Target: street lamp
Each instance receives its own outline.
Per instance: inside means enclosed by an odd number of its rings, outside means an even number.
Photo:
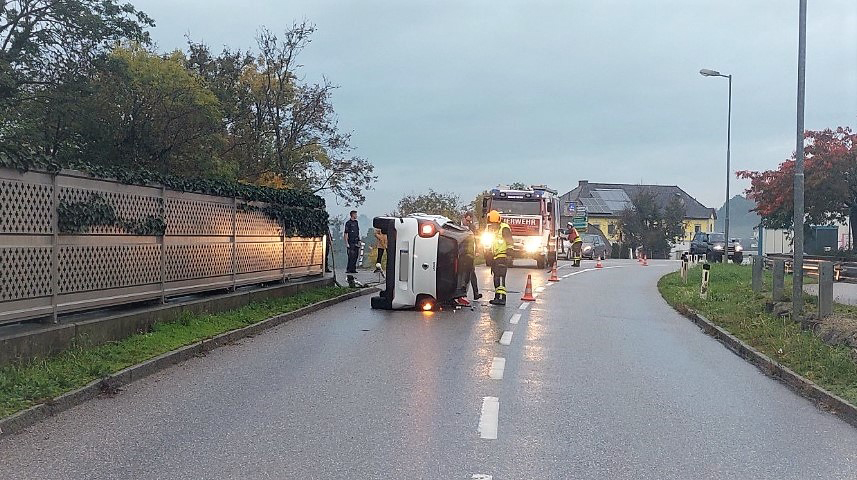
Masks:
[[[729,228],[730,179],[731,173],[730,161],[731,151],[731,103],[732,81],[732,75],[726,75],[722,74],[718,71],[707,69],[702,69],[698,72],[705,77],[723,77],[728,79],[728,108],[727,131],[726,173],[726,190],[725,231],[727,250],[726,260],[728,261],[728,247],[731,243]]]

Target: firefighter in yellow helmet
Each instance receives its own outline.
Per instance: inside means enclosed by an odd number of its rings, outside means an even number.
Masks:
[[[493,276],[495,291],[495,298],[488,302],[494,305],[505,305],[507,293],[506,288],[506,279],[508,260],[507,251],[513,244],[513,239],[510,226],[502,221],[498,211],[493,210],[488,213],[488,227],[494,234],[494,238],[490,250],[490,264]]]

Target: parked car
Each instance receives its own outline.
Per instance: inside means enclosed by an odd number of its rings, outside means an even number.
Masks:
[[[697,232],[694,237],[690,245],[689,253],[692,255],[704,255],[708,261],[717,262],[723,261],[725,253],[727,259],[731,260],[738,265],[743,262],[743,247],[738,239],[732,239],[727,249],[726,237],[723,233],[715,232]]]
[[[612,246],[599,235],[595,234],[581,234],[582,244],[582,249],[581,254],[582,258],[593,260],[596,259],[606,259],[610,257]],[[566,259],[573,260],[573,255],[566,236],[564,242],[566,255]]]

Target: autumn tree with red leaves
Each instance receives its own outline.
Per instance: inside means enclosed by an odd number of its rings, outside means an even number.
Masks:
[[[848,219],[852,232],[852,237],[857,238],[857,135],[848,127],[840,127],[835,130],[809,131],[805,132],[805,200],[806,222],[821,225]],[[791,229],[793,225],[793,203],[795,158],[790,159],[781,164],[777,170],[759,172],[749,171],[737,171],[738,178],[750,179],[751,185],[746,191],[747,197],[757,203],[756,211],[762,216],[763,225],[769,228]]]

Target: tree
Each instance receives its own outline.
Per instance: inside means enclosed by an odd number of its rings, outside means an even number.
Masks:
[[[653,191],[643,189],[631,199],[632,205],[621,212],[619,222],[619,229],[623,242],[633,248],[642,247],[648,252],[650,257],[668,257],[672,244],[681,239],[684,234],[684,225],[685,207],[677,197],[673,197],[665,206],[660,206]]]
[[[390,215],[395,216],[406,216],[415,213],[421,213],[444,216],[454,221],[458,221],[463,208],[459,196],[451,193],[440,193],[430,189],[427,194],[415,195],[411,194],[404,197],[398,202],[397,210]]]
[[[513,190],[526,190],[530,188],[523,183],[521,182],[515,182],[511,184],[510,183],[509,188]]]
[[[221,113],[217,97],[205,86],[201,78],[185,68],[185,56],[180,52],[159,56],[137,44],[115,48],[95,78],[92,93],[83,103],[89,115],[77,121],[78,148],[61,153],[73,158],[81,156],[89,160],[106,164],[145,168],[152,171],[188,176],[216,173],[218,144],[221,140]]]
[[[145,28],[154,25],[151,19],[130,4],[121,4],[113,0],[14,0],[0,2],[0,141],[4,145],[26,145],[53,157],[61,147],[75,140],[68,136],[67,127],[80,111],[76,103],[87,95],[89,82],[96,65],[116,42],[127,40],[148,43],[149,38]]]
[[[228,114],[225,159],[234,166],[240,178],[257,183],[280,187],[303,188],[316,192],[329,191],[350,205],[361,205],[365,200],[365,193],[377,180],[372,163],[352,154],[351,134],[340,130],[332,102],[332,94],[336,87],[325,79],[322,83],[304,83],[298,75],[297,57],[309,43],[315,27],[305,22],[293,25],[281,38],[264,28],[257,38],[259,54],[253,59],[238,52],[224,51],[220,58],[213,59],[204,47],[191,44],[192,66],[206,73],[208,79],[224,97],[233,99],[225,109]]]
[[[482,214],[483,202],[484,199],[490,197],[490,191],[486,190],[477,195],[474,199],[468,206],[470,212],[473,214],[474,218],[480,218],[484,215]]]
[[[804,136],[808,141],[805,147],[805,202],[806,222],[814,224],[826,224],[832,222],[849,220],[853,235],[857,234],[857,147],[857,135],[848,127],[840,127],[835,130],[807,131]],[[751,171],[737,171],[738,177],[751,180],[751,185],[746,191],[747,197],[756,202],[755,210],[761,215],[763,225],[769,228],[789,229],[793,228],[794,196],[793,184],[795,161],[793,155],[775,170],[759,172]]]

